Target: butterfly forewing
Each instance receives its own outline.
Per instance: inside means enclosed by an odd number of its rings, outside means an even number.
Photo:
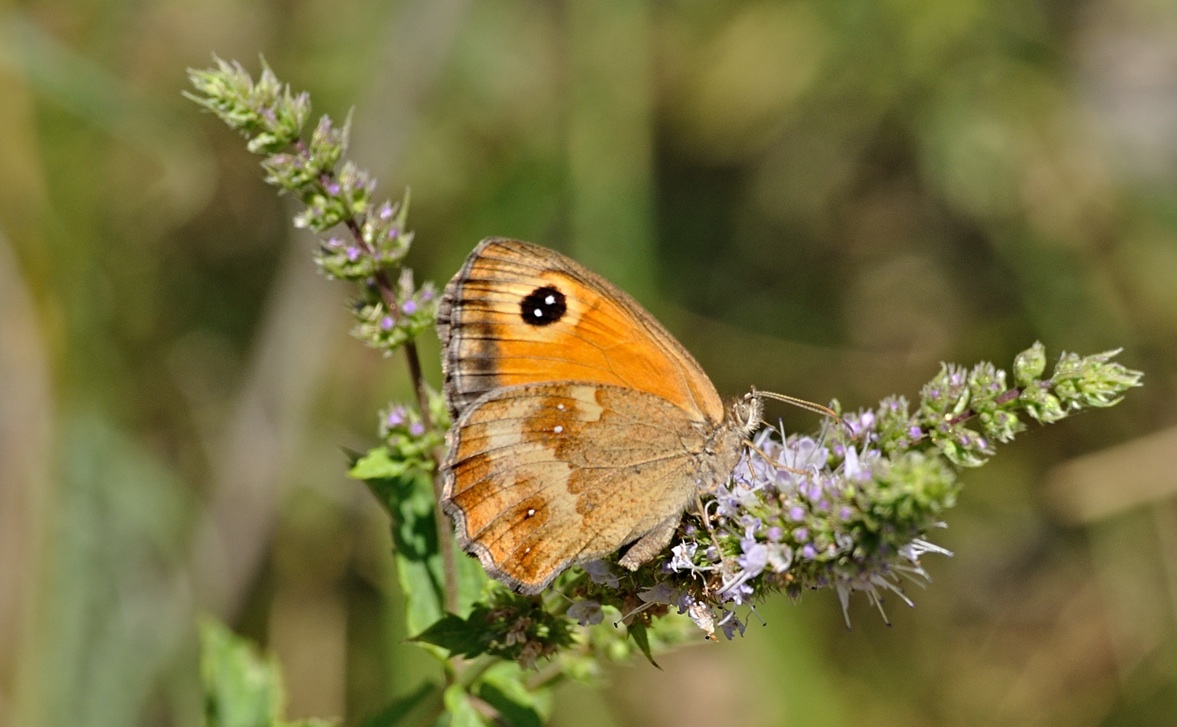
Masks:
[[[663,327],[626,293],[586,268],[545,248],[516,241],[492,238],[481,242],[446,289],[439,314],[446,384],[454,416],[485,392],[500,387],[550,381],[583,381],[621,386],[653,394],[667,400],[699,419],[717,423],[724,417],[723,403],[696,361]]]

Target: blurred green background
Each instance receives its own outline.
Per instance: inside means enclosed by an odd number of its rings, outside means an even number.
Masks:
[[[914,396],[942,361],[1008,363],[1037,338],[1054,355],[1125,347],[1124,364],[1146,371],[1145,385],[1118,407],[1026,433],[985,468],[966,474],[963,501],[935,540],[957,556],[924,560],[936,582],[909,608],[889,603],[890,629],[860,598],[847,631],[832,592],[764,604],[743,640],[688,648],[661,659],[665,672],[641,663],[613,670],[604,689],[561,688],[554,725],[1171,725],[1177,712],[1177,378],[1177,5],[1169,0],[797,0],[790,2],[618,1],[157,2],[32,0],[0,9],[0,725],[198,725],[200,714],[194,615],[213,612],[278,655],[287,678],[291,716],[338,716],[353,725],[436,672],[432,663],[404,640],[385,517],[361,485],[345,479],[342,449],[372,445],[378,407],[410,395],[402,359],[382,359],[348,337],[347,290],[315,276],[311,236],[291,230],[292,204],[274,196],[238,138],[181,96],[187,67],[208,67],[213,52],[258,70],[257,55],[337,119],[354,107],[352,153],[394,198],[411,185],[417,277],[445,282],[480,237],[503,234],[552,245],[596,268],[640,298],[687,345],[728,395],[756,386],[858,408],[893,392]],[[780,409],[789,428],[815,429],[812,415]],[[435,339],[422,342],[431,381],[439,382]]]

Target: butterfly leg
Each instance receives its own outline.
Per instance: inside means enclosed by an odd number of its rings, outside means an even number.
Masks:
[[[623,566],[632,571],[649,561],[666,548],[675,533],[682,518],[681,513],[676,513],[660,523],[652,530],[633,544],[619,562]]]

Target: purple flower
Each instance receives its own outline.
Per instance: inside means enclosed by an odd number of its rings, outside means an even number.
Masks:
[[[412,315],[418,310],[418,306],[415,300],[409,299],[402,304],[401,308],[404,314],[408,315]]]
[[[420,422],[413,422],[410,426],[409,431],[412,436],[418,437],[424,434],[425,430],[424,425]]]
[[[806,512],[804,508],[798,505],[791,507],[788,514],[790,519],[795,522],[802,522],[805,518]]]
[[[748,578],[756,577],[767,567],[769,560],[768,546],[753,540],[745,540],[740,544],[744,552],[737,560]]]
[[[390,316],[385,315],[380,322],[380,327],[384,332],[390,331],[394,327],[395,323],[394,319]]]
[[[720,595],[729,601],[737,605],[745,603],[754,593],[753,588],[747,583],[748,577],[746,574],[742,574],[730,584],[724,586],[720,591]]]
[[[586,626],[600,624],[603,620],[603,611],[600,603],[594,600],[589,599],[575,602],[567,609],[567,615],[571,618],[576,619],[581,626]]]
[[[672,586],[667,582],[660,582],[652,588],[646,589],[639,591],[638,596],[644,603],[651,604],[670,604],[674,603],[680,599],[681,595],[678,590]]]
[[[358,260],[361,254],[361,250],[358,246],[352,245],[347,248],[345,252],[347,258],[349,262],[354,262]]]
[[[588,573],[593,583],[615,589],[619,587],[619,580],[607,563],[601,560],[594,560],[583,564],[582,568]]]
[[[669,568],[675,571],[687,570],[692,571],[696,570],[693,559],[698,547],[697,543],[690,541],[684,541],[674,546],[672,549],[673,556],[669,563]]]
[[[815,501],[820,500],[823,494],[822,485],[820,481],[815,478],[807,480],[798,488],[807,499],[811,501]]]
[[[801,550],[801,556],[808,560],[812,560],[816,558],[818,554],[816,550],[812,544],[806,544]]]
[[[386,425],[391,428],[403,425],[406,419],[406,412],[404,407],[398,406],[388,412],[386,419]]]
[[[793,553],[791,548],[782,544],[774,544],[768,548],[768,563],[774,573],[783,573],[791,566],[793,558]]]
[[[743,637],[745,629],[744,623],[740,621],[732,611],[726,611],[724,617],[720,620],[718,624],[722,629],[727,639],[731,640],[737,632]]]
[[[857,436],[861,436],[862,433],[872,429],[874,422],[874,412],[867,411],[862,413],[853,419],[848,418],[847,422],[852,432]]]

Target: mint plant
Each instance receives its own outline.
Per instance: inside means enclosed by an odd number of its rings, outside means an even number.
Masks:
[[[441,397],[426,384],[415,340],[432,329],[439,300],[436,286],[418,283],[403,262],[415,238],[407,225],[408,195],[396,202],[376,199],[376,180],[345,157],[349,127],[323,116],[307,131],[312,108],[308,95],[291,91],[265,64],[256,80],[239,64],[216,59],[214,68],[190,71],[192,99],[241,133],[261,160],[265,180],[303,203],[293,223],[319,236],[313,259],[324,275],[353,285],[354,336],[384,354],[403,356],[417,396],[414,404],[392,403],[379,413],[377,445],[352,459],[350,474],[365,483],[389,514],[409,634],[439,660],[439,677],[372,718],[369,724],[540,724],[549,712],[551,687],[563,679],[592,680],[607,661],[626,661],[639,652],[653,663],[656,653],[688,641],[741,634],[753,604],[777,594],[796,599],[808,590],[833,589],[845,610],[853,593],[861,593],[881,610],[888,594],[912,605],[903,584],[928,582],[922,556],[950,554],[932,541],[960,493],[960,472],[983,465],[1031,422],[1050,424],[1081,410],[1113,406],[1143,375],[1114,361],[1119,350],[1084,356],[1065,352],[1050,367],[1045,347],[1037,342],[1016,357],[1009,372],[986,362],[967,368],[945,363],[912,401],[899,395],[851,412],[832,402],[842,421],[828,419],[812,434],[786,433],[770,426],[759,432],[728,483],[704,500],[711,527],[689,514],[665,555],[633,573],[604,560],[565,573],[541,596],[524,597],[487,578],[476,561],[455,556],[451,524],[439,513],[437,469],[449,421]],[[214,626],[205,632],[209,725],[282,725],[269,670],[241,666],[243,658]],[[244,687],[262,671],[269,686],[260,691]]]

